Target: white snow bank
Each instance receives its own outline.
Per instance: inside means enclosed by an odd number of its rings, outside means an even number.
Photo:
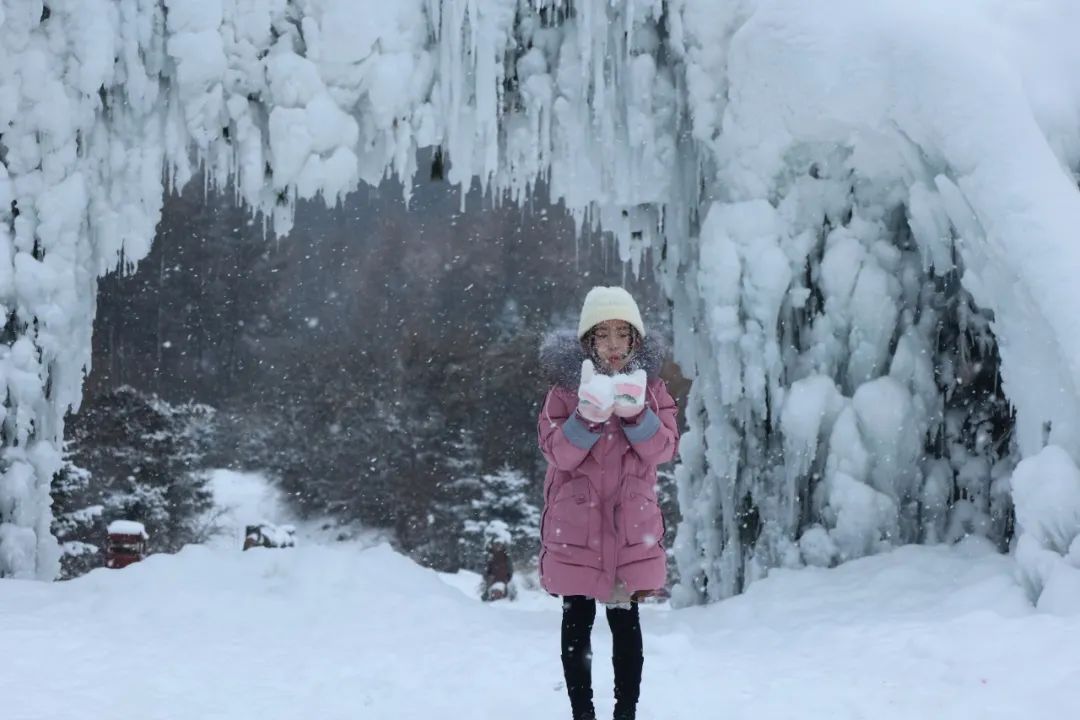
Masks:
[[[64,584],[0,580],[0,643],[20,649],[18,662],[0,663],[5,719],[85,720],[89,718],[159,717],[165,708],[170,720],[222,717],[240,720],[468,717],[537,720],[568,716],[558,648],[560,602],[540,592],[515,603],[482,603],[462,592],[474,579],[463,575],[449,583],[388,549],[339,544],[276,550],[226,551],[192,546],[175,555],[157,555],[121,571],[97,570]],[[953,548],[908,547],[827,570],[778,571],[733,600],[679,611],[643,606],[646,658],[640,716],[692,720],[714,716],[720,702],[725,717],[740,719],[891,720],[1059,717],[1080,704],[1080,656],[1075,652],[1080,620],[1033,613],[1013,575],[1011,561],[976,542]],[[611,712],[611,638],[600,613],[594,632],[594,680],[600,716]]]

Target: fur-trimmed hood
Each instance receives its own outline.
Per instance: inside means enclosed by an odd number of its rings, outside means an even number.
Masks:
[[[586,357],[580,341],[573,330],[563,329],[548,333],[541,342],[539,357],[541,370],[545,379],[552,384],[571,390],[576,390],[580,380],[581,366]],[[659,375],[668,349],[663,341],[653,335],[645,336],[641,346],[634,351],[623,371],[628,373],[643,368],[650,380]]]

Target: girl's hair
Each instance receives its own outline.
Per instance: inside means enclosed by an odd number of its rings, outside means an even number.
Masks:
[[[586,357],[592,361],[595,367],[599,370],[605,366],[597,354],[595,348],[595,340],[596,326],[592,326],[581,339],[581,343],[583,351]],[[641,347],[643,340],[640,333],[634,326],[628,323],[630,330],[630,345],[627,359],[631,358],[637,350]]]

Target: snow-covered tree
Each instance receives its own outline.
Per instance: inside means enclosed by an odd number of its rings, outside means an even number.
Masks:
[[[101,521],[104,505],[95,503],[96,498],[90,491],[91,474],[86,470],[77,466],[68,457],[52,483],[52,496],[54,511],[53,532],[60,543],[61,553],[61,565],[59,579],[67,579],[80,575],[104,564],[103,544],[105,524]]]
[[[69,437],[65,464],[54,483],[55,533],[63,543],[62,575],[67,578],[103,564],[107,525],[114,520],[132,520],[142,523],[150,535],[148,547],[151,552],[175,552],[187,543],[203,541],[213,530],[211,510],[212,498],[203,459],[213,440],[213,410],[197,404],[172,405],[124,386],[112,392],[93,398],[68,424]]]
[[[483,569],[487,549],[492,541],[502,542],[513,559],[522,560],[535,554],[539,545],[540,531],[540,510],[536,479],[506,465],[493,473],[485,474],[473,482],[475,494],[468,499],[462,510],[464,536],[461,541],[465,547],[464,565],[473,569]]]

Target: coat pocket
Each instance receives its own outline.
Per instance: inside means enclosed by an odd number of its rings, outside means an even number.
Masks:
[[[622,504],[623,518],[624,544],[628,546],[642,545],[663,547],[664,526],[662,513],[656,500],[648,494],[636,491],[630,491],[626,496]]]
[[[569,546],[585,548],[589,546],[590,532],[590,520],[592,507],[591,492],[587,479],[577,478],[564,484],[555,495],[553,502],[545,509],[542,536],[544,544],[551,550],[565,549]]]

